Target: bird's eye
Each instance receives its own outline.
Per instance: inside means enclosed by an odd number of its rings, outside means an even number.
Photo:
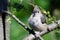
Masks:
[[[39,11],[38,12],[39,14]]]

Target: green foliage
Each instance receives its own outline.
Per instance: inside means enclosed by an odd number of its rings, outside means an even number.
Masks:
[[[19,10],[18,10],[12,6],[10,6],[10,11],[16,15],[16,17],[26,24],[28,27],[27,19],[28,21],[28,18],[32,12],[33,8],[25,2],[27,1],[25,0],[22,2],[22,5],[24,5],[24,8],[22,8]],[[24,40],[22,39],[28,35],[28,33],[22,26],[18,24],[15,20],[11,19],[11,23],[10,32],[10,40]],[[18,3],[18,1],[16,0],[17,1],[13,0],[11,3],[11,5],[14,5],[14,3]]]
[[[28,0],[11,0],[10,4],[11,2],[10,10],[13,14],[14,12],[14,16],[15,14],[18,19],[19,19],[28,26],[29,26],[27,22],[29,17],[31,14],[33,10],[33,7],[27,3],[30,3],[26,1]],[[13,19],[11,17],[11,22],[10,26],[11,24],[10,29],[10,40],[23,40],[23,38],[27,36],[28,35],[29,35],[27,31],[20,25]],[[43,8],[45,10],[49,11],[50,9],[50,0],[34,0],[34,2],[32,0],[32,4],[33,3],[37,4],[38,6]],[[51,37],[52,36],[50,32],[49,34],[48,34],[42,37],[46,40],[52,40]],[[50,17],[50,14],[48,14],[49,18],[47,20],[47,24],[52,23],[50,22],[56,19],[57,18],[53,17]],[[16,2],[18,5],[16,6],[21,5],[18,7],[22,7],[20,9],[17,7],[16,9],[15,6],[13,6]],[[20,6],[23,5],[23,7]],[[19,9],[19,10],[18,11],[18,9]],[[50,37],[50,35],[51,35],[51,36]],[[57,35],[56,36],[57,38]]]
[[[50,11],[50,0],[35,0],[35,3],[41,7],[48,11],[49,9]]]
[[[15,20],[11,19],[11,23],[10,26],[11,24],[10,31],[10,40],[21,40],[28,35],[28,33],[23,27],[18,24]],[[23,18],[23,20],[24,20],[24,19]]]

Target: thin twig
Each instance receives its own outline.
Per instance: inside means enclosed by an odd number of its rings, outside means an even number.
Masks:
[[[37,36],[37,35],[43,36],[43,35],[46,35],[48,33],[56,29],[56,28],[58,28],[58,24],[60,24],[60,20],[57,21],[46,26],[48,26],[48,30],[44,31],[40,33],[40,32],[39,33],[38,32],[35,32],[33,30],[30,29],[22,22],[16,16],[9,12],[9,11],[3,11],[6,12],[7,14],[10,15],[12,18],[15,19],[20,25],[23,26],[27,31],[30,32],[31,34],[26,38],[24,40],[32,40],[35,39],[35,35],[32,35],[35,34],[35,33],[38,34],[36,35]],[[48,31],[49,30],[49,31]],[[32,32],[31,31],[32,31]]]
[[[29,28],[22,22],[14,15],[10,12],[8,11],[2,11],[4,12],[10,16],[14,19],[24,28],[31,34],[33,34],[35,37],[35,32],[31,29]]]

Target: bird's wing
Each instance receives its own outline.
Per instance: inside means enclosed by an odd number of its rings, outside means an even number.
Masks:
[[[44,15],[41,17],[41,21],[43,24],[46,23],[46,16]]]

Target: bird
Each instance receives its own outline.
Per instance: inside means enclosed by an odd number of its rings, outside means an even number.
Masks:
[[[37,31],[41,32],[47,30],[47,27],[45,27],[46,25],[46,15],[42,13],[42,12],[36,4],[33,11],[33,12],[29,18],[28,21],[29,26],[34,30]]]

